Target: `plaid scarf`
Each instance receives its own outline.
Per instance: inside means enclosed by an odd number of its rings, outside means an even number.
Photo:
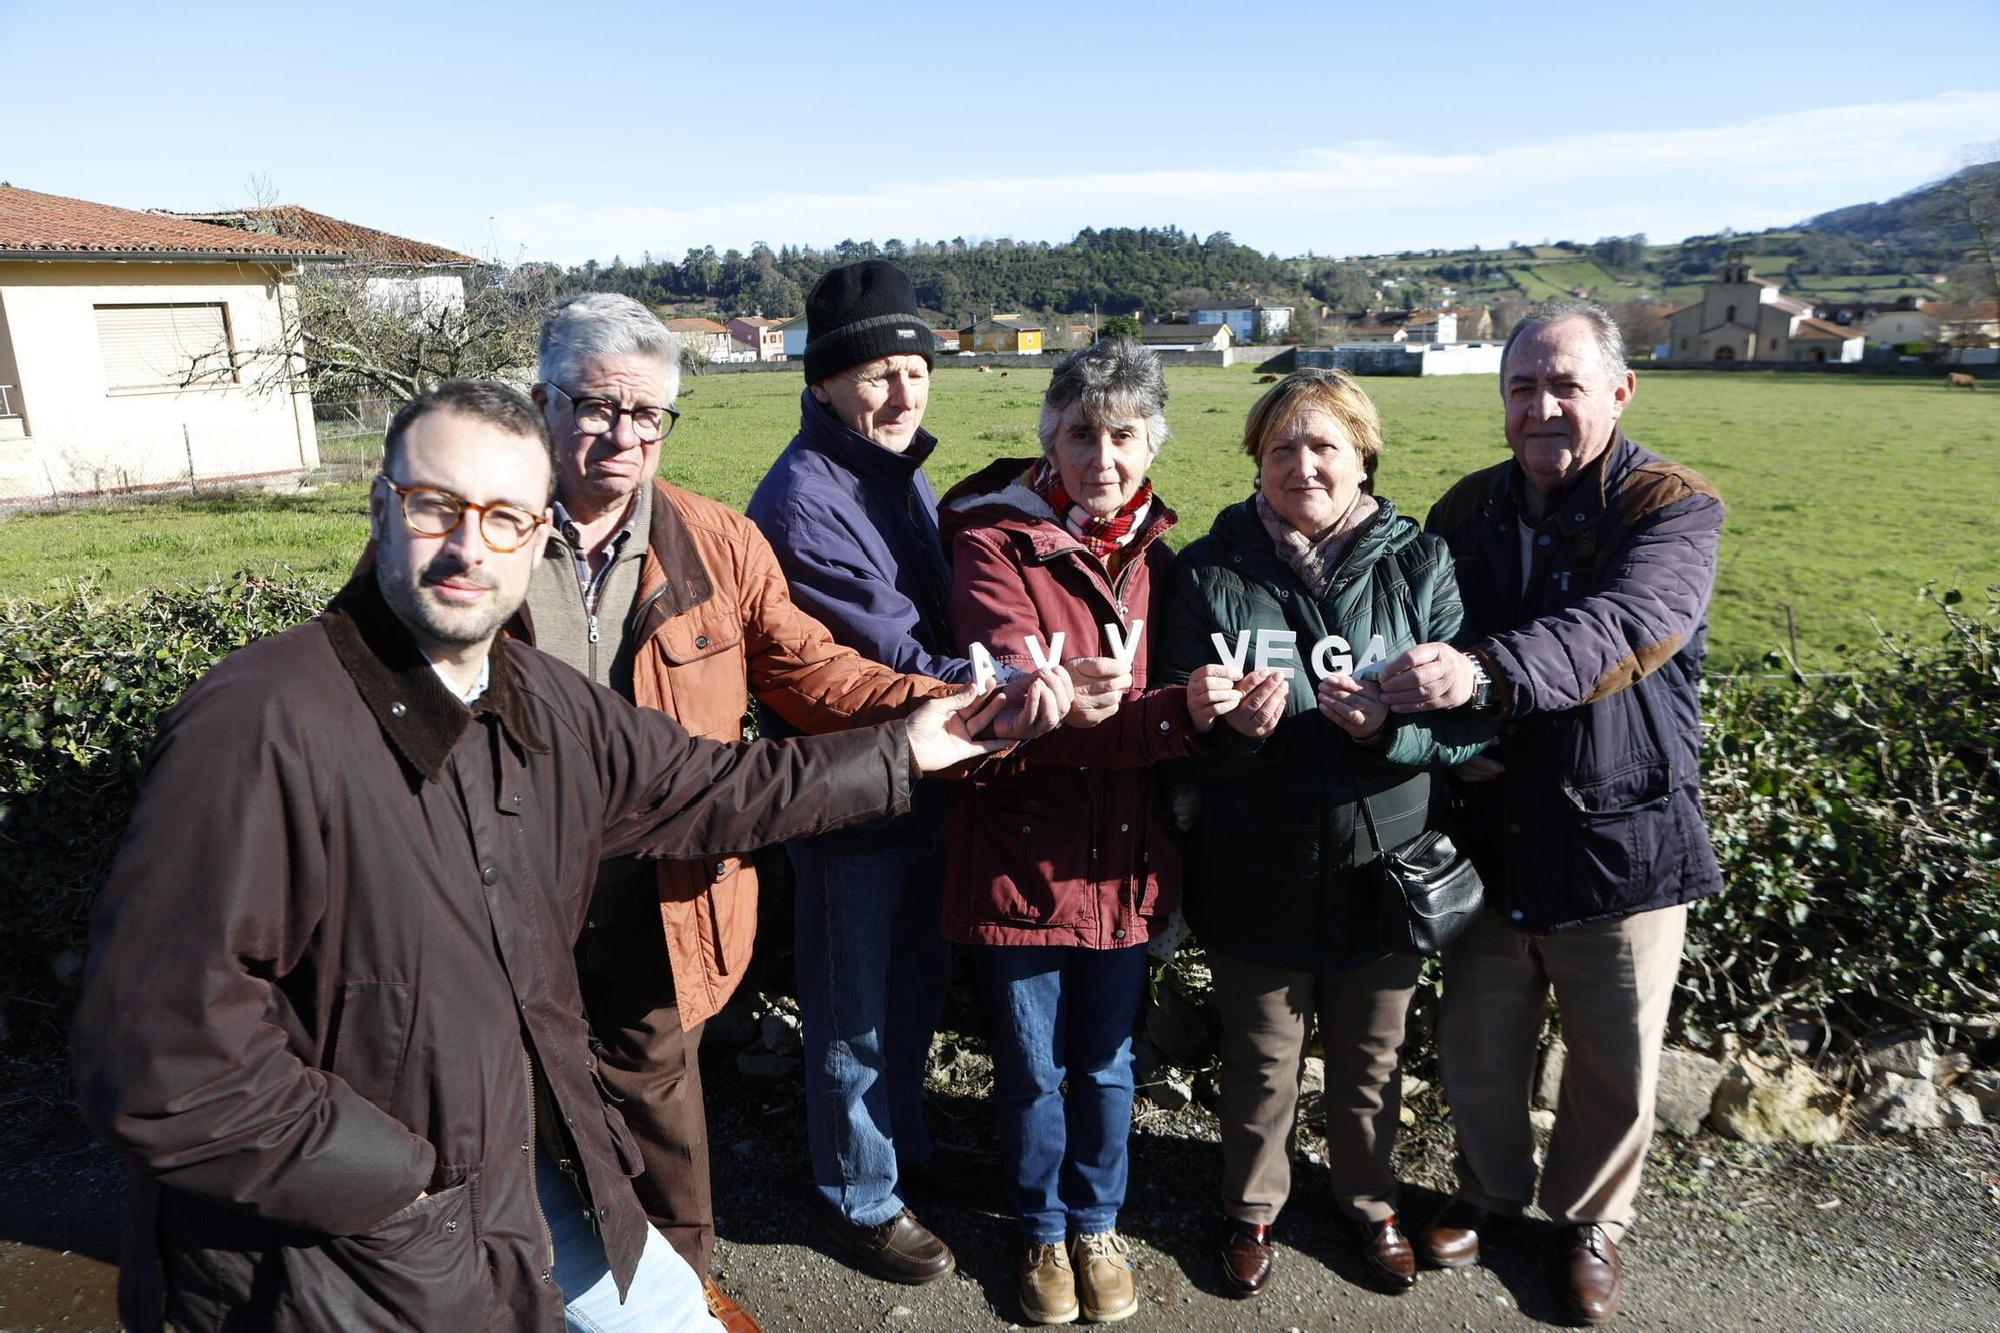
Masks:
[[[1153,499],[1153,491],[1149,479],[1109,518],[1099,518],[1072,500],[1063,485],[1058,469],[1046,457],[1034,466],[1028,479],[1029,487],[1048,504],[1061,520],[1065,528],[1101,560],[1107,560],[1133,540],[1142,529]]]

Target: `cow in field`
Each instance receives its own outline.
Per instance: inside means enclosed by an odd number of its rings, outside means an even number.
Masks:
[[[1258,379],[1257,383],[1262,384],[1274,383],[1278,380],[1278,376],[1274,374],[1265,374]]]
[[[1970,391],[1977,391],[1977,378],[1971,374],[1960,372],[1953,372],[1948,374],[1948,388],[1964,388]]]

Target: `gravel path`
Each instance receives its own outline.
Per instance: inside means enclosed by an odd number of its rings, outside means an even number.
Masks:
[[[1860,1139],[1828,1149],[1753,1149],[1705,1136],[1689,1143],[1662,1137],[1650,1166],[1645,1220],[1626,1245],[1626,1327],[1653,1329],[1993,1330],[2000,1327],[2000,1130],[1949,1130],[1914,1140]],[[1545,1269],[1546,1224],[1524,1223],[1491,1246],[1486,1266],[1461,1273],[1425,1273],[1412,1295],[1391,1299],[1369,1289],[1331,1214],[1323,1179],[1302,1161],[1292,1203],[1279,1225],[1279,1267],[1270,1289],[1253,1303],[1221,1296],[1207,1245],[1219,1162],[1214,1118],[1198,1106],[1174,1113],[1142,1109],[1134,1138],[1132,1194],[1120,1225],[1132,1240],[1145,1305],[1127,1329],[1521,1329],[1558,1320]],[[785,1330],[978,1330],[1013,1326],[1014,1230],[1002,1216],[942,1206],[925,1214],[960,1256],[960,1272],[927,1288],[901,1289],[847,1269],[820,1243],[808,1201],[800,1100],[795,1087],[746,1085],[726,1063],[709,1069],[722,1282],[775,1333]],[[0,1174],[0,1330],[113,1329],[113,1261],[122,1170],[59,1112],[9,1126]],[[1433,1093],[1416,1095],[1402,1149],[1406,1216],[1420,1220],[1443,1201],[1450,1137]],[[944,1137],[977,1145],[990,1139],[977,1078],[938,1090],[933,1109]],[[1318,1151],[1312,1135],[1301,1135],[1301,1154]]]

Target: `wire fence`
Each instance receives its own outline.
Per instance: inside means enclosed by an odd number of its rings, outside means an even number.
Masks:
[[[160,412],[141,399],[121,418],[132,423],[88,438],[35,431],[12,393],[0,393],[0,510],[57,510],[176,496],[201,496],[248,488],[295,489],[367,475],[379,465],[386,423],[398,404],[386,399],[314,401],[309,416],[283,394],[231,405],[199,392],[176,398],[176,411]]]

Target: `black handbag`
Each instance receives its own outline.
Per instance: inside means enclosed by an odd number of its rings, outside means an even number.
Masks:
[[[1429,830],[1391,849],[1383,849],[1367,798],[1362,796],[1358,805],[1377,856],[1356,871],[1364,892],[1374,892],[1377,909],[1378,944],[1394,954],[1423,957],[1437,953],[1471,925],[1482,908],[1485,893],[1478,871],[1442,830]]]

